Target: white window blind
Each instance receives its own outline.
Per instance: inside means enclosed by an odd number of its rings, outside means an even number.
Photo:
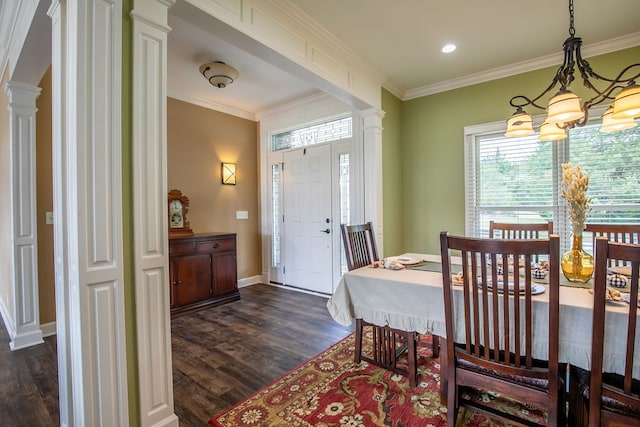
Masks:
[[[570,130],[568,138],[562,141],[548,142],[539,141],[536,134],[530,137],[513,139],[504,137],[505,124],[501,123],[470,127],[465,130],[466,234],[481,237],[487,237],[489,221],[524,223],[554,221],[554,233],[560,234],[564,250],[569,247],[570,225],[567,213],[566,202],[560,197],[561,164],[567,162],[580,165],[590,177],[588,196],[592,198],[592,210],[588,215],[587,222],[604,223],[640,223],[640,127],[620,132],[606,133],[599,132],[600,122],[599,118],[584,127]]]

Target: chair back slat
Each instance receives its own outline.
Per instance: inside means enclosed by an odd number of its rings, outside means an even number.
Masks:
[[[372,223],[368,222],[369,223],[357,225],[351,225],[341,224],[341,230],[342,238],[344,246],[347,265],[349,271],[369,265],[375,261],[379,260]]]
[[[634,359],[636,358],[635,343],[638,338],[637,319],[639,313],[638,304],[638,285],[640,266],[640,245],[611,241],[609,236],[602,235],[596,238],[595,248],[594,295],[590,389],[589,410],[589,417],[590,425],[599,425],[603,415],[601,411],[603,397],[616,400],[634,408],[636,412],[640,412],[640,379],[633,376]],[[612,380],[611,373],[605,378],[603,371],[604,350],[607,339],[605,332],[606,318],[608,314],[606,309],[607,279],[608,269],[612,260],[620,261],[630,266],[628,314],[626,312],[626,336],[625,363],[621,380],[616,384],[607,382]]]
[[[514,239],[531,239],[548,238],[553,232],[553,220],[546,223],[507,223],[492,221],[489,222],[489,238]]]
[[[517,367],[531,368],[533,359],[532,352],[532,322],[533,324],[531,265],[535,256],[542,255],[549,259],[550,263],[558,267],[559,252],[557,236],[552,239],[477,239],[444,235],[444,250],[460,251],[462,260],[463,282],[462,291],[463,297],[460,309],[464,310],[464,337],[465,351],[475,357]],[[557,294],[559,276],[556,269],[555,273],[551,272],[549,290],[550,294]],[[457,306],[454,302],[452,294],[445,284],[445,304],[454,310]],[[550,345],[557,347],[557,322],[556,329],[550,331]],[[558,298],[550,297],[556,304],[550,307],[551,314],[558,310]],[[455,331],[447,331],[452,334],[448,339],[461,336]],[[443,259],[443,273],[447,260]],[[509,289],[510,283],[513,288],[511,293]]]
[[[490,221],[489,226],[489,238],[512,239],[534,239],[547,238],[553,234],[553,229],[554,225],[553,221],[549,221],[546,223],[509,223]],[[537,262],[539,261],[539,257],[535,256],[533,261]]]
[[[549,425],[560,425],[564,419],[564,379],[558,361],[559,335],[559,279],[560,263],[559,236],[551,234],[546,239],[511,239],[456,237],[442,231],[440,238],[446,334],[446,359],[442,362],[446,370],[448,423],[455,426],[459,405],[479,407],[472,402],[461,398],[460,387],[497,391],[509,397],[530,404],[548,413]],[[549,260],[548,311],[540,310],[534,311],[534,301],[532,295],[532,264],[538,255]],[[548,336],[547,359],[543,361],[534,359],[533,348],[534,324],[535,332]],[[452,252],[461,257],[462,284],[453,284],[451,260]],[[510,421],[515,421],[513,414],[502,414]]]
[[[587,223],[585,226],[585,232],[591,233],[592,241],[592,247],[596,249],[596,239],[599,237],[603,237],[612,242],[640,245],[640,224],[603,224]],[[622,266],[627,264],[622,261],[610,258],[608,263],[609,267],[614,266]]]

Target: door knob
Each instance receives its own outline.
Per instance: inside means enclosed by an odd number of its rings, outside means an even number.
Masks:
[[[331,230],[328,228],[324,230],[321,230],[321,232],[323,232],[327,234],[330,234]]]

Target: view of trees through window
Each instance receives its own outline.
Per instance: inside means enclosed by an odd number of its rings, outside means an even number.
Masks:
[[[565,200],[560,197],[562,163],[578,164],[589,176],[589,189],[586,196],[592,197],[592,210],[588,215],[588,222],[605,223],[640,223],[640,127],[618,132],[604,133],[599,131],[599,123],[570,130],[567,140],[549,142],[537,140],[537,134],[530,137],[513,139],[504,137],[502,131],[490,129],[485,132],[467,134],[466,143],[466,223],[467,234],[482,237],[488,236],[488,224],[490,220],[521,223],[554,221],[554,231],[563,237],[563,246],[568,245],[570,230]]]

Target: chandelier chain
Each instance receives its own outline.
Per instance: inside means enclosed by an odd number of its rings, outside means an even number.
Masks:
[[[569,35],[572,37],[576,36],[575,35],[574,15],[574,9],[573,0],[570,0],[569,3],[570,24],[569,31]]]

